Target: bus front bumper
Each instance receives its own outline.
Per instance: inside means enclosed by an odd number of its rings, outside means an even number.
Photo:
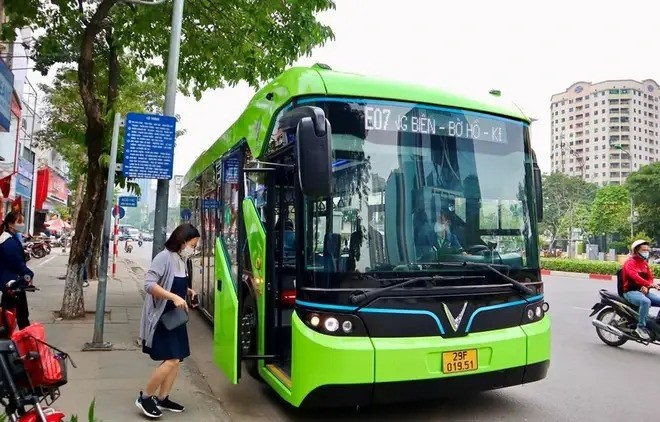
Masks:
[[[540,321],[515,327],[475,333],[455,338],[430,337],[387,338],[351,337],[334,337],[314,332],[294,315],[293,327],[292,405],[306,407],[365,406],[371,404],[424,400],[463,393],[496,389],[533,382],[545,378],[550,363],[550,318],[547,313]],[[447,364],[453,352],[467,353],[473,356],[469,371],[448,372]]]
[[[347,407],[406,402],[421,401],[446,397],[454,397],[475,392],[491,390],[524,384],[541,380],[545,378],[549,368],[550,360],[498,371],[442,378],[408,381],[389,382],[366,384],[324,385],[313,390],[304,400],[301,406],[307,408],[330,407]]]

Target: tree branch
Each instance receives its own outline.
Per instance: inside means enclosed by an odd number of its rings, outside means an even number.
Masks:
[[[81,98],[85,111],[88,122],[88,127],[97,126],[102,119],[100,102],[94,97],[94,63],[93,56],[95,39],[101,30],[103,21],[107,18],[112,7],[116,4],[118,0],[103,0],[98,7],[84,31],[81,47],[81,52],[78,65],[78,81]]]
[[[89,23],[85,16],[83,4],[83,0],[78,0],[78,9],[80,13],[81,17],[81,21],[86,25],[90,24]]]
[[[113,34],[112,28],[107,28],[105,37],[109,48],[108,57],[109,72],[108,83],[106,111],[106,114],[114,108],[118,94],[118,90],[120,67],[117,48]]]

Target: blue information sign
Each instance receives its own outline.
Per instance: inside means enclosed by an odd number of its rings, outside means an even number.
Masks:
[[[238,166],[239,162],[237,158],[232,157],[225,160],[223,164],[224,172],[224,183],[238,183],[239,179],[238,170],[239,170]]]
[[[181,212],[181,218],[183,221],[187,221],[191,220],[192,216],[191,210],[187,209],[183,209]]]
[[[112,212],[112,216],[115,217],[117,216],[117,208],[119,211],[119,219],[120,219],[124,218],[125,214],[125,209],[122,207],[114,207]]]
[[[138,202],[138,198],[135,196],[121,196],[123,197],[119,197],[119,205],[122,207],[137,207]]]
[[[133,113],[132,113],[126,115],[123,172],[127,177],[150,179],[172,179],[173,167],[174,145],[176,134],[176,117]]]
[[[204,199],[203,200],[202,207],[205,209],[214,209],[219,207],[219,201],[215,199],[211,198],[206,198]]]
[[[0,132],[7,132],[10,130],[11,112],[11,102],[13,91],[14,75],[4,61],[0,59]]]

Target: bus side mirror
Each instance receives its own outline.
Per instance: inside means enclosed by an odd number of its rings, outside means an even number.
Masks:
[[[333,177],[332,168],[332,146],[331,127],[325,116],[323,110],[317,107],[305,107],[307,112],[305,117],[301,118],[297,124],[296,137],[297,164],[299,181],[303,194],[310,197],[317,198],[330,196],[332,192],[332,181]]]
[[[534,167],[534,180],[536,203],[537,219],[538,223],[543,221],[543,202],[542,181],[542,177],[540,168],[535,164]]]

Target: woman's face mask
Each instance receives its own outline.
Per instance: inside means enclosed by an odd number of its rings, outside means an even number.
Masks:
[[[648,260],[649,256],[649,251],[642,251],[639,253],[641,257],[642,257],[646,260]]]
[[[16,223],[18,224],[14,224],[13,227],[14,232],[23,232],[24,228],[25,228],[25,224],[20,224]]]
[[[194,253],[194,248],[190,246],[187,244],[186,243],[180,252],[180,255],[184,258],[188,258],[192,256]]]

